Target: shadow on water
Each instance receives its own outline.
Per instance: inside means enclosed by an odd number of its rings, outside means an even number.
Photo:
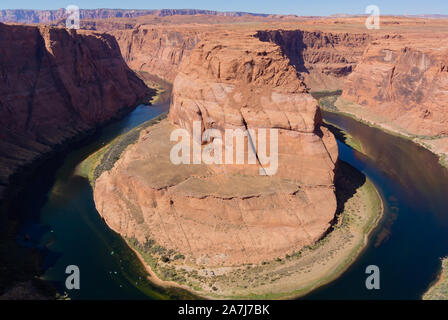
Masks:
[[[195,298],[184,290],[159,288],[147,280],[147,273],[135,254],[118,234],[109,229],[96,210],[91,187],[88,180],[75,174],[75,169],[80,162],[113,139],[135,127],[168,111],[169,101],[162,104],[151,106],[141,105],[123,119],[107,126],[94,136],[74,147],[68,152],[55,157],[48,161],[40,168],[27,187],[21,194],[15,209],[21,220],[18,240],[22,245],[39,249],[45,258],[42,264],[44,278],[52,283],[61,292],[65,291],[66,270],[67,265],[77,265],[80,270],[80,290],[72,290],[68,292],[71,299],[154,299]]]
[[[338,160],[336,168],[335,177],[335,186],[337,203],[336,218],[344,211],[345,205],[349,199],[353,197],[358,189],[366,182],[366,176],[356,169],[349,164],[341,160]]]
[[[440,166],[437,157],[427,150],[408,140],[385,133],[378,129],[370,127],[345,116],[323,111],[324,120],[342,129],[361,142],[364,154],[357,151],[338,141],[340,159],[355,167],[372,180],[380,193],[384,204],[384,216],[378,227],[373,233],[366,249],[360,257],[340,278],[308,295],[305,299],[419,299],[436,277],[440,267],[440,258],[448,255],[448,199],[447,195],[448,185],[448,170]],[[381,290],[367,290],[365,286],[366,275],[365,270],[368,265],[376,265],[380,268]]]
[[[337,127],[330,124],[325,124],[324,126],[331,131],[331,132],[335,137],[337,140],[345,144],[347,144],[347,137],[344,133],[344,131]]]

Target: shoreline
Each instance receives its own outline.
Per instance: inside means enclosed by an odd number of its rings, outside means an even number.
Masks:
[[[448,293],[447,288],[444,288],[444,286],[448,286],[448,277],[447,279],[448,271],[448,257],[441,258],[441,268],[437,277],[435,281],[430,284],[427,290],[422,296],[422,300],[448,300]]]
[[[145,261],[143,257],[140,252],[131,246],[127,240],[123,238],[125,241],[129,249],[133,251],[142,265],[148,273],[147,280],[155,285],[165,289],[172,288],[176,288],[184,290],[200,298],[205,299],[209,299],[205,296],[202,296],[196,292],[190,289],[190,287],[182,285],[174,281],[168,281],[160,279],[157,275],[152,269]],[[120,238],[122,236],[119,234]]]
[[[406,132],[392,126],[387,125],[379,121],[375,121],[366,116],[364,117],[355,111],[349,109],[348,104],[362,108],[364,108],[348,100],[342,99],[339,95],[333,104],[333,107],[324,106],[320,105],[321,108],[327,112],[338,114],[349,117],[368,126],[379,129],[388,134],[400,137],[413,142],[429,151],[438,157],[441,166],[448,169],[448,152],[439,151],[436,146],[430,146],[430,141],[434,141],[440,139],[444,139],[448,137],[443,137],[437,138],[429,136],[426,138]]]

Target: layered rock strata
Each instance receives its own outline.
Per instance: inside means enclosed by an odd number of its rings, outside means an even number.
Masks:
[[[298,30],[269,30],[267,31],[258,31],[257,36],[260,40],[273,42],[279,45],[295,67],[302,75],[307,86],[314,91],[342,89],[343,83],[345,79],[353,70],[361,58],[366,47],[372,40],[372,36],[365,33],[335,33],[315,31],[314,32]]]
[[[307,86],[314,91],[342,89],[344,80],[352,71],[362,56],[364,50],[372,39],[369,35],[361,33],[334,33],[313,31],[291,30],[269,30],[265,31],[253,31],[262,42],[273,42],[279,46],[295,68],[303,77]],[[181,27],[149,25],[140,25],[131,30],[121,30],[111,31],[119,43],[123,56],[130,67],[135,70],[147,72],[158,76],[165,80],[172,82],[177,74],[182,60],[187,57],[191,51],[200,40],[210,36],[218,38],[225,30],[214,30],[205,26],[185,25]]]
[[[128,111],[148,94],[148,87],[126,66],[116,41],[111,35],[44,27],[13,26],[0,24],[0,184],[0,188],[4,189],[8,184],[11,177],[19,169],[31,163],[64,142],[101,124],[117,116],[120,111]]]
[[[196,28],[188,27],[182,28],[167,26],[150,26],[142,25],[130,30],[122,30],[112,31],[111,34],[117,39],[123,56],[129,67],[137,71],[143,71],[159,77],[170,82],[173,82],[183,58],[187,56],[194,47],[200,40],[200,35],[203,34],[203,30]]]
[[[182,63],[174,83],[169,120],[143,131],[138,142],[127,149],[111,170],[102,174],[96,181],[94,195],[97,209],[110,227],[124,236],[137,239],[141,244],[151,240],[168,250],[181,253],[188,261],[201,265],[236,265],[246,263],[257,263],[285,255],[317,241],[329,229],[336,210],[333,180],[337,149],[334,137],[321,126],[321,119],[317,102],[311,97],[297,72],[279,46],[271,42],[262,42],[252,34],[234,33],[205,39],[196,46]],[[201,124],[201,130],[214,129],[224,137],[226,129],[256,130],[263,129],[275,129],[278,133],[278,170],[272,175],[259,175],[267,167],[260,162],[260,150],[256,147],[256,162],[252,164],[219,164],[215,163],[175,164],[170,159],[171,150],[177,141],[170,141],[170,135],[174,129],[182,128],[192,133],[195,121]],[[248,159],[249,147],[255,139],[244,137],[245,159]],[[202,152],[219,138],[202,142]]]
[[[439,35],[424,35],[386,37],[371,43],[354,71],[347,79],[345,83],[342,98],[359,104],[361,109],[365,109],[373,115],[382,118],[387,124],[400,130],[414,135],[435,136],[448,134],[448,84],[448,47]]]

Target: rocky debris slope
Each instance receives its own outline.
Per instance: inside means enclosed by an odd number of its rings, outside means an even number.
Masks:
[[[447,36],[424,34],[391,37],[387,36],[371,43],[354,71],[347,79],[345,83],[342,98],[359,104],[359,110],[371,115],[366,117],[375,122],[382,122],[389,126],[402,132],[414,135],[433,136],[442,136],[448,134],[448,73],[448,46],[443,41]]]
[[[54,10],[36,10],[10,9],[0,10],[0,22],[14,22],[26,24],[37,23],[42,23],[47,24],[67,18],[67,14],[65,8]],[[153,13],[153,10],[134,10],[112,9],[80,9],[80,19],[99,19],[122,18],[133,18]]]
[[[7,186],[12,175],[20,168],[29,164],[69,139],[86,132],[115,117],[121,111],[128,111],[138,102],[147,96],[148,88],[126,65],[121,55],[117,42],[111,35],[44,27],[13,26],[0,24],[0,186],[2,190]]]
[[[138,142],[128,148],[110,171],[104,173],[96,180],[94,194],[97,209],[110,227],[124,236],[137,239],[142,243],[155,243],[169,252],[178,252],[197,265],[233,265],[245,263],[258,263],[285,255],[317,241],[330,228],[336,209],[333,180],[337,149],[334,137],[321,126],[321,119],[317,103],[309,94],[302,80],[279,46],[274,43],[261,41],[250,33],[232,33],[208,38],[199,43],[183,63],[174,82],[169,120],[143,131]],[[278,130],[278,171],[272,176],[259,175],[260,168],[267,169],[259,161],[249,165],[246,151],[244,164],[173,164],[170,160],[170,151],[175,142],[170,141],[170,133],[177,128],[191,129],[195,120],[200,121],[203,129],[217,129],[222,135],[225,129],[257,130],[262,128]],[[247,136],[244,141],[245,150],[250,150]],[[203,150],[212,144],[203,141]]]

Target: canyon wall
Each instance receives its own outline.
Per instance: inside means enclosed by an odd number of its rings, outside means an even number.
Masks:
[[[20,168],[29,164],[65,141],[89,130],[117,116],[120,111],[130,111],[132,107],[148,95],[148,87],[126,66],[116,41],[111,35],[46,27],[15,26],[0,24],[0,191],[4,190],[13,174]]]
[[[97,209],[112,229],[129,238],[134,238],[143,243],[151,241],[162,247],[185,256],[187,260],[199,265],[236,265],[246,263],[256,263],[284,256],[314,243],[326,233],[334,219],[336,204],[333,184],[335,164],[338,154],[335,139],[325,128],[321,128],[321,117],[317,103],[308,92],[301,78],[279,46],[272,42],[262,42],[251,33],[224,33],[218,37],[210,36],[199,43],[182,62],[174,82],[169,119],[143,130],[137,143],[128,148],[110,171],[105,172],[96,180],[94,194]],[[244,130],[278,129],[278,152],[271,148],[268,141],[267,152],[278,156],[278,170],[271,175],[259,175],[269,169],[262,163],[260,149],[256,147],[257,162],[248,163],[249,147],[261,136],[244,137],[245,164],[200,163],[196,164],[174,164],[170,158],[170,149],[176,144],[169,137],[174,129],[183,128],[191,132],[194,120],[200,122],[203,129],[216,129],[223,137],[225,129],[239,129]],[[211,140],[202,141],[202,151],[212,145]],[[220,139],[216,136],[212,143],[217,143]]]
[[[435,136],[442,136],[448,134],[448,73],[448,47],[443,41],[445,37],[435,34],[417,34],[411,35],[390,37],[386,36],[371,43],[354,71],[347,79],[345,83],[342,98],[359,104],[359,112],[364,112],[367,120],[383,124],[398,131],[412,135]]]
[[[268,30],[264,31],[258,31],[256,35],[261,41],[268,41],[273,42],[280,46],[285,54],[290,60],[298,72],[302,75],[307,86],[314,91],[342,89],[343,83],[345,79],[353,70],[361,58],[365,49],[371,40],[372,37],[364,33],[335,33],[315,31],[316,32],[296,30]]]
[[[123,56],[130,68],[137,71],[142,71],[150,73],[170,82],[173,81],[178,71],[179,66],[183,58],[189,54],[189,53],[199,41],[200,37],[204,30],[189,26],[185,26],[184,28],[143,25],[131,30],[119,30],[109,32],[117,39]]]

